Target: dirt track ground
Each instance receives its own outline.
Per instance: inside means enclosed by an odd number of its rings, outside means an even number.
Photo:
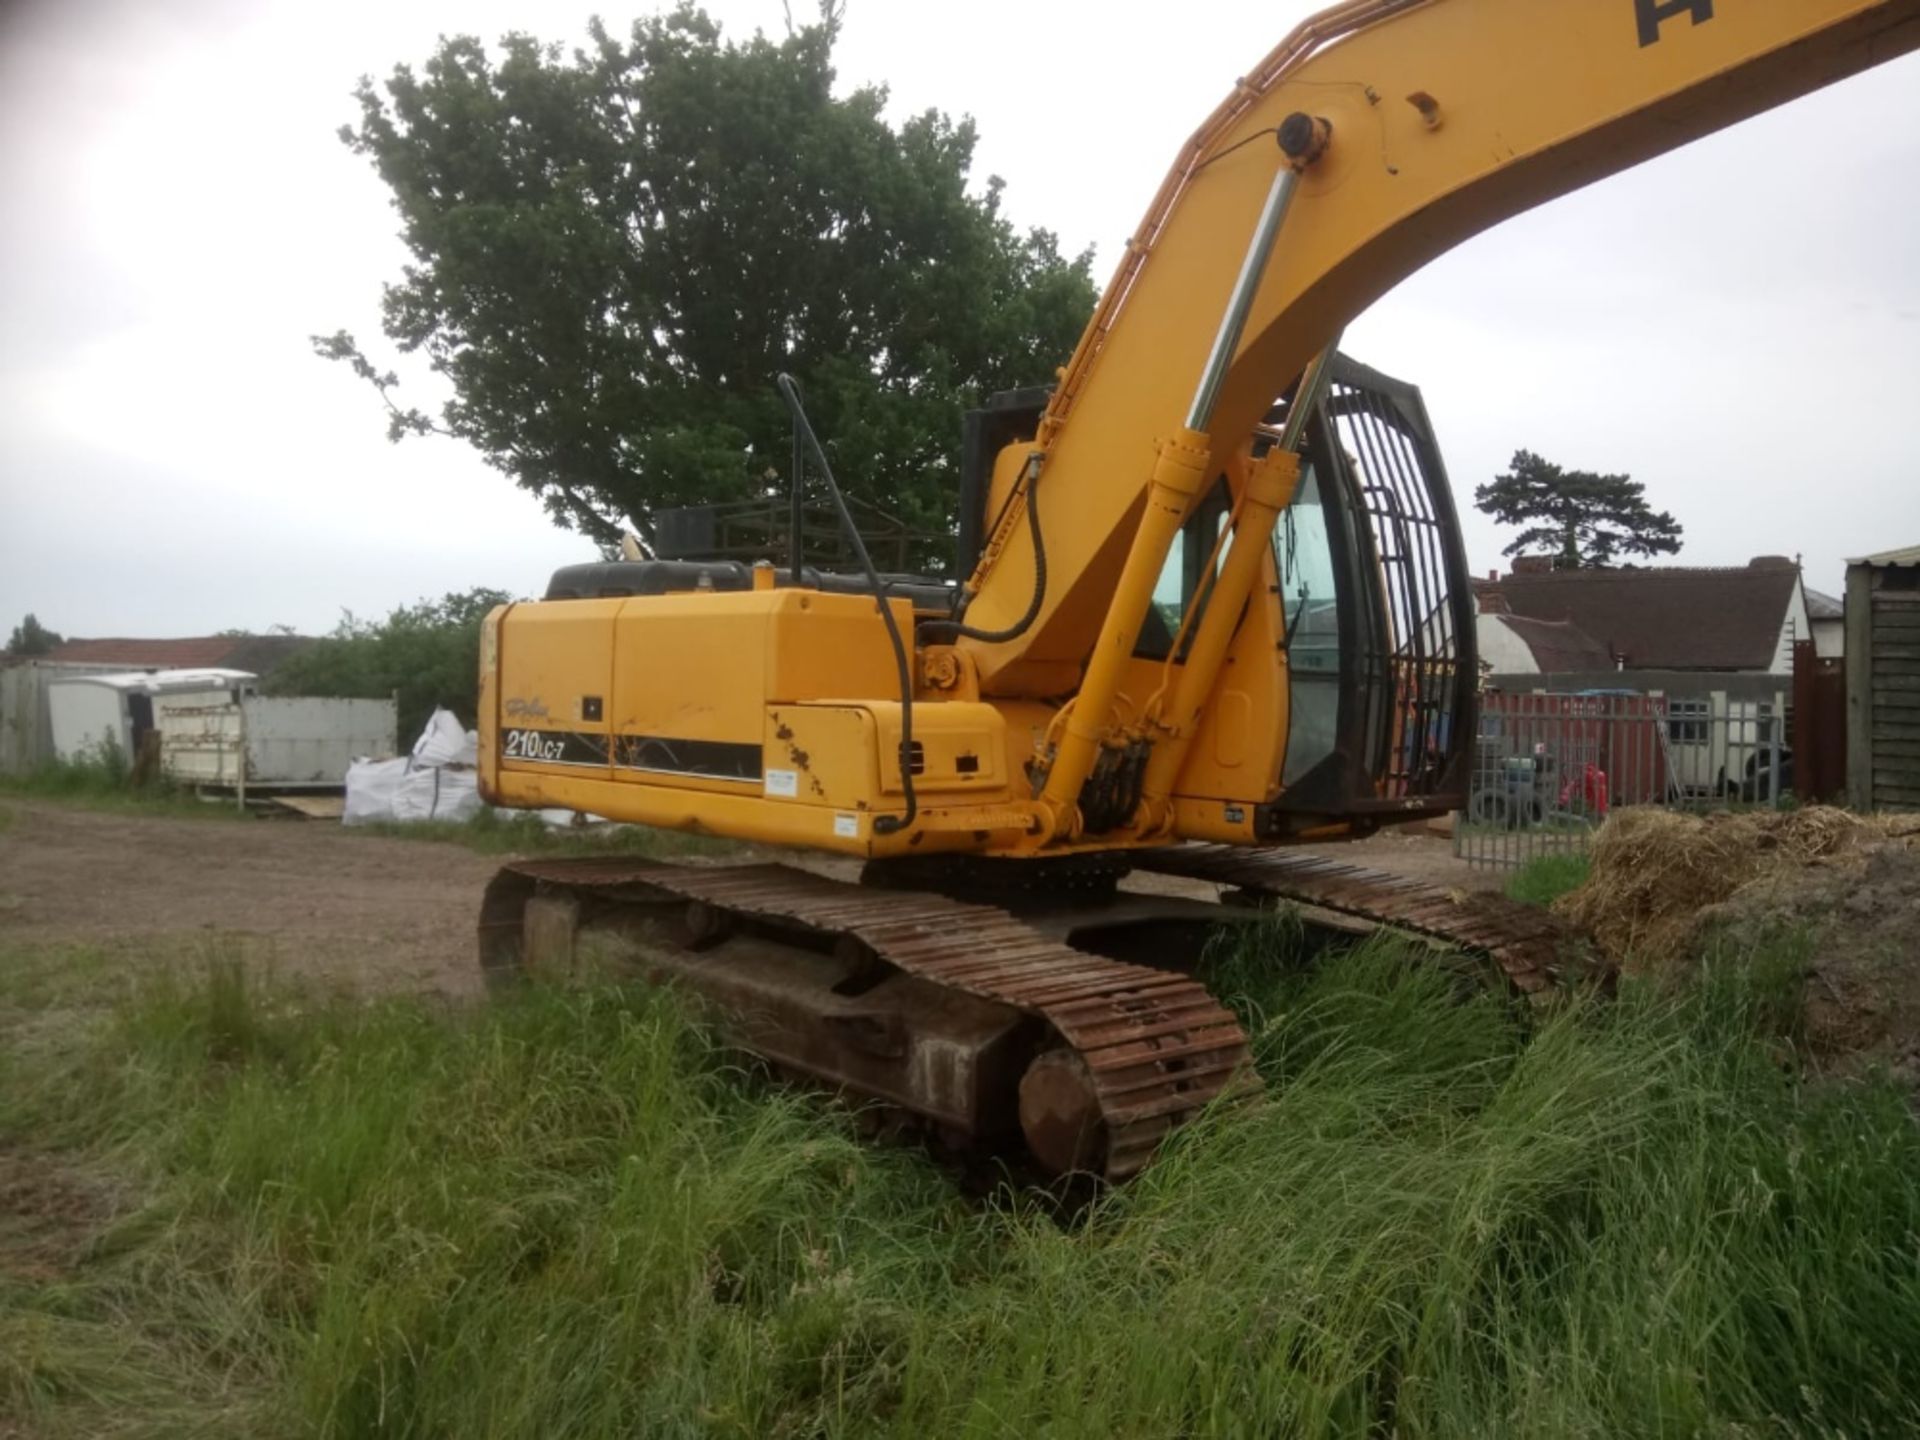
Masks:
[[[0,799],[12,820],[0,828],[0,943],[129,945],[168,951],[240,940],[284,973],[320,977],[365,990],[477,994],[473,931],[480,894],[502,857],[475,854],[455,844],[387,838],[319,822],[170,817],[84,809],[37,801]],[[1315,848],[1351,861],[1462,888],[1483,888],[1500,877],[1455,862],[1444,838],[1412,832],[1385,834],[1359,845]]]
[[[448,844],[388,839],[321,823],[159,817],[5,800],[14,818],[0,833],[0,942],[185,945],[234,937],[266,943],[276,967],[371,989],[473,992],[480,987],[473,960],[473,928],[481,889],[500,861]]]

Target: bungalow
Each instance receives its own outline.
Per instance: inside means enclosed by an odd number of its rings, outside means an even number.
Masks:
[[[1476,630],[1487,688],[1508,693],[1622,691],[1662,698],[1676,778],[1689,787],[1707,787],[1739,772],[1773,737],[1773,726],[1791,704],[1794,641],[1817,638],[1797,562],[1782,556],[1761,556],[1738,568],[1669,567],[1554,570],[1544,557],[1519,557],[1513,573],[1475,582]]]

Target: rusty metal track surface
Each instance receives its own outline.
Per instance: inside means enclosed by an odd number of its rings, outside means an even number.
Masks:
[[[1574,931],[1545,911],[1494,895],[1453,891],[1429,883],[1286,849],[1262,850],[1199,843],[1129,854],[1134,869],[1213,882],[1266,897],[1296,901],[1444,942],[1495,961],[1515,989],[1529,994],[1556,984],[1578,952]]]
[[[1043,1018],[1086,1064],[1107,1130],[1105,1177],[1117,1181],[1138,1172],[1173,1126],[1222,1095],[1257,1088],[1240,1024],[1200,983],[1176,973],[1098,957],[1046,938],[1002,910],[924,893],[869,889],[774,864],[698,868],[603,859],[518,862],[506,868],[550,885],[698,902],[735,915],[828,937],[851,936],[898,970]]]

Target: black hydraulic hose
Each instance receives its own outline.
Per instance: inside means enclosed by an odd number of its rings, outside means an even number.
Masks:
[[[986,643],[999,643],[1015,639],[1025,633],[1038,616],[1045,598],[1047,573],[1041,521],[1037,506],[1037,490],[1040,468],[1037,462],[1030,462],[1027,483],[1026,500],[1035,567],[1034,587],[1027,611],[1011,626],[994,632],[968,626],[958,620],[924,622],[920,628],[924,632],[935,633],[950,638],[965,638]]]
[[[887,600],[886,589],[846,505],[823,448],[808,419],[798,393],[797,385],[791,376],[781,372],[775,380],[793,416],[797,434],[803,437],[819,468],[839,518],[871,586],[894,652],[901,692],[901,725],[899,763],[907,810],[903,816],[880,815],[873,821],[876,834],[891,835],[911,825],[918,815],[917,799],[913,784],[911,756],[912,672],[904,641]]]

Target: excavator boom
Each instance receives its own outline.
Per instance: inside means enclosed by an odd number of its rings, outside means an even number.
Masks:
[[[1158,547],[1151,472],[1184,426],[1209,452],[1198,473],[1218,474],[1282,390],[1348,321],[1396,283],[1458,242],[1523,210],[1920,46],[1920,3],[1911,0],[1366,0],[1332,8],[1302,25],[1253,70],[1186,144],[1132,237],[1035,436],[1048,506],[1077,520],[1049,539],[1046,594],[1031,624],[1013,639],[967,643],[987,694],[1101,684],[1100,665],[1137,631],[1144,598],[1120,577],[1154,570],[1136,551]],[[1272,177],[1289,159],[1261,136],[1282,136],[1290,116],[1326,122],[1331,141],[1301,172],[1297,193],[1226,357],[1210,354]],[[1014,504],[1006,512],[971,583],[970,623],[992,633],[1022,614],[1033,589],[1032,545]],[[1197,426],[1191,401],[1217,361],[1210,411]],[[1097,744],[1111,734],[1111,717],[1081,717]],[[1080,782],[1076,772],[1050,787],[1063,803]]]

